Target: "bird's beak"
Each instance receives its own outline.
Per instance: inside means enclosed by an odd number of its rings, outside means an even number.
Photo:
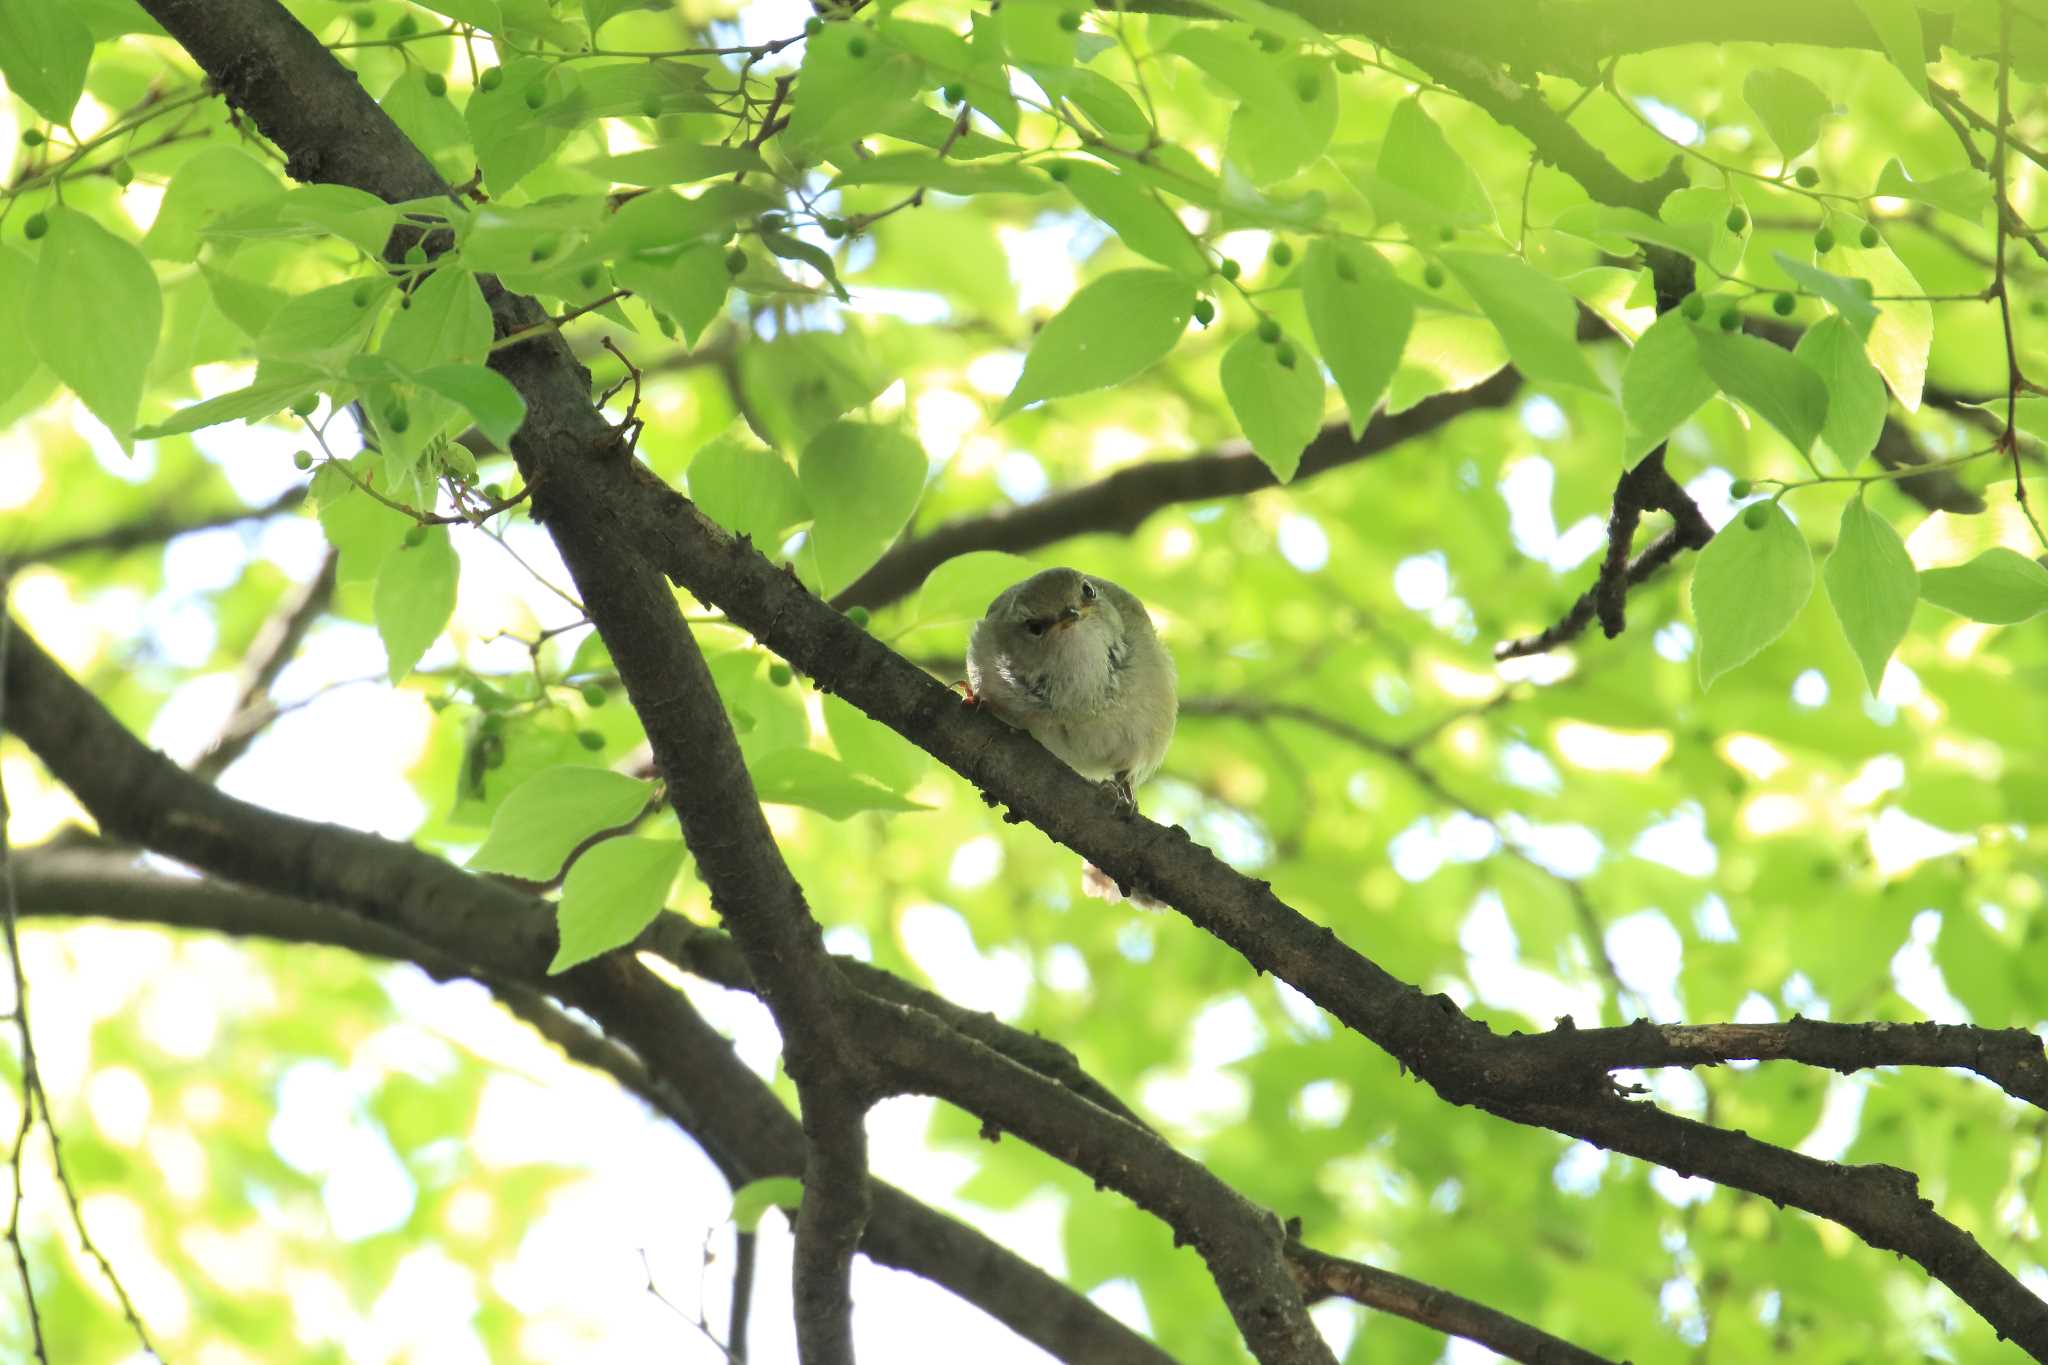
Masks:
[[[1070,606],[1062,610],[1055,624],[1054,629],[1064,629],[1070,627],[1081,618],[1082,612],[1078,607]]]

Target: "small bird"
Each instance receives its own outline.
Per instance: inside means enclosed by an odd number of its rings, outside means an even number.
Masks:
[[[967,654],[968,702],[987,706],[1001,721],[1025,730],[1080,774],[1103,783],[1122,808],[1136,810],[1134,788],[1158,770],[1173,734],[1177,709],[1175,668],[1142,603],[1123,587],[1066,567],[1034,574],[998,595],[971,633]],[[1083,891],[1108,901],[1122,899],[1114,880],[1090,864],[1084,871]]]

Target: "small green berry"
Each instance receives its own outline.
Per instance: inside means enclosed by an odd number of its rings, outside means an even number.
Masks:
[[[944,85],[940,91],[942,101],[950,105],[959,105],[966,101],[967,96],[963,86],[956,83]]]
[[[864,36],[857,34],[849,38],[847,48],[849,55],[856,59],[862,58],[866,55],[868,48],[867,40]]]
[[[1732,499],[1739,500],[1749,497],[1753,490],[1753,485],[1749,479],[1738,478],[1732,481],[1729,488],[1729,495]]]
[[[1800,186],[1811,189],[1817,186],[1820,180],[1819,172],[1813,166],[1800,166],[1795,173],[1795,180]]]
[[[1260,340],[1268,344],[1277,344],[1281,338],[1281,328],[1277,321],[1269,317],[1260,318],[1256,331]]]
[[[1206,298],[1196,298],[1192,310],[1193,318],[1205,328],[1213,321],[1215,314],[1215,307],[1212,301]]]
[[[1050,179],[1057,183],[1065,183],[1070,177],[1070,168],[1065,162],[1054,162],[1047,168],[1047,173]]]
[[[560,239],[552,234],[541,238],[534,242],[530,249],[529,257],[532,262],[537,263],[544,261],[555,254],[560,246]]]
[[[579,287],[585,290],[593,290],[598,287],[602,277],[602,273],[599,267],[591,264],[580,271],[577,278]]]
[[[1730,307],[1721,313],[1717,319],[1717,324],[1722,331],[1732,333],[1740,329],[1742,321],[1739,311],[1735,307]]]
[[[585,684],[579,689],[581,697],[585,704],[592,708],[598,708],[607,704],[609,697],[607,690],[600,684],[593,682]]]
[[[424,76],[423,85],[430,97],[439,98],[444,97],[447,93],[448,86],[445,76],[437,72],[429,72]]]
[[[376,16],[374,11],[368,8],[362,8],[355,11],[353,15],[353,22],[358,29],[367,29],[373,27],[376,21]]]
[[[828,217],[822,221],[821,228],[827,237],[834,240],[842,239],[847,235],[848,225],[844,219],[835,217]]]
[[[1276,267],[1284,268],[1292,263],[1294,254],[1291,245],[1281,240],[1274,240],[1269,249],[1269,258]]]
[[[848,609],[845,614],[848,620],[857,627],[865,629],[870,621],[870,612],[863,606],[853,606]]]
[[[1773,310],[1780,316],[1788,316],[1793,312],[1796,305],[1794,297],[1790,294],[1781,292],[1774,297],[1772,303]]]
[[[659,96],[650,94],[643,100],[640,111],[643,117],[650,119],[658,119],[664,110]]]
[[[502,767],[506,760],[506,752],[504,742],[493,735],[490,742],[480,747],[485,768],[494,770]]]
[[[483,491],[494,503],[501,504],[505,501],[505,492],[502,485],[494,483],[485,486]]]
[[[1695,291],[1686,296],[1679,307],[1683,316],[1690,320],[1697,321],[1703,317],[1705,309],[1705,298],[1699,292]]]
[[[1836,239],[1831,229],[1824,226],[1814,233],[1813,246],[1816,253],[1825,254],[1833,250],[1836,245]]]
[[[823,20],[813,15],[804,22],[803,30],[806,36],[814,37],[821,32],[824,26]]]
[[[1058,25],[1062,30],[1071,33],[1078,32],[1082,25],[1082,15],[1076,11],[1065,11],[1059,16]]]
[[[387,36],[394,41],[405,41],[417,33],[417,20],[410,14],[405,14],[392,23]]]
[[[654,318],[658,329],[666,339],[673,340],[676,334],[676,326],[671,316],[664,312],[656,312]]]
[[[793,680],[793,673],[788,664],[779,661],[771,664],[768,670],[768,678],[772,685],[779,687],[789,686]]]
[[[1730,232],[1740,234],[1748,227],[1748,216],[1742,207],[1738,206],[1730,209],[1726,218],[1726,226]]]
[[[483,71],[477,80],[478,89],[487,92],[496,90],[502,85],[504,77],[502,68],[493,66]]]
[[[1770,519],[1772,504],[1765,502],[1751,503],[1744,510],[1742,519],[1745,527],[1751,530],[1761,530]]]
[[[125,187],[132,183],[134,176],[133,168],[127,160],[121,159],[112,163],[109,169],[109,174],[118,186]]]
[[[368,282],[363,282],[358,284],[351,294],[351,301],[354,307],[360,308],[367,307],[371,300],[373,293],[373,286]]]
[[[1291,343],[1282,340],[1275,348],[1274,355],[1277,362],[1283,369],[1293,369],[1296,362],[1296,352]]]
[[[313,463],[313,456],[309,451],[299,450],[293,455],[293,461],[296,468],[302,471],[310,469]]]
[[[1239,278],[1241,271],[1239,264],[1233,259],[1226,258],[1218,265],[1218,271],[1226,281],[1234,281]]]
[[[1423,274],[1424,284],[1431,289],[1441,288],[1446,281],[1446,272],[1440,264],[1432,262],[1426,266]]]
[[[605,740],[603,734],[590,730],[582,730],[577,733],[577,742],[588,751],[595,752],[602,750],[605,746]]]
[[[1252,39],[1257,46],[1268,53],[1279,53],[1285,45],[1281,37],[1269,31],[1261,29],[1253,32]]]
[[[423,544],[427,537],[427,531],[424,526],[416,525],[407,530],[403,538],[403,544],[405,548],[416,548]]]
[[[1865,224],[1859,235],[1859,243],[1863,249],[1874,249],[1880,245],[1881,237],[1874,225]]]
[[[737,276],[746,269],[748,261],[747,254],[743,248],[735,247],[726,253],[724,261],[727,272],[731,275]]]
[[[36,128],[29,128],[22,131],[20,135],[20,140],[23,145],[30,148],[37,148],[46,142],[46,135]]]
[[[1320,92],[1320,82],[1315,70],[1305,70],[1297,74],[1294,87],[1299,101],[1312,104]]]
[[[409,311],[413,304],[412,297],[408,294],[401,294],[399,300],[399,307],[401,311]]]
[[[786,221],[782,213],[770,212],[759,215],[756,221],[757,228],[763,232],[778,232],[783,231],[786,225]]]
[[[310,418],[318,408],[319,397],[317,393],[309,392],[298,398],[291,406],[291,411],[296,415],[302,418]]]
[[[1335,60],[1334,66],[1337,72],[1344,75],[1355,75],[1363,69],[1363,63],[1358,59],[1348,54],[1340,54]]]
[[[2048,317],[2048,300],[2034,299],[2028,302],[2027,311],[2030,316],[2038,318]]]
[[[1439,229],[1439,241],[1447,244],[1456,240],[1457,230],[1447,225]]]
[[[1334,261],[1334,273],[1340,281],[1348,283],[1356,282],[1358,277],[1356,267],[1348,255],[1338,254]]]
[[[525,105],[529,110],[538,111],[546,104],[546,94],[544,89],[537,85],[529,88],[525,93],[524,98]]]
[[[393,433],[402,434],[409,429],[410,421],[409,411],[401,404],[392,407],[386,414],[386,424]]]

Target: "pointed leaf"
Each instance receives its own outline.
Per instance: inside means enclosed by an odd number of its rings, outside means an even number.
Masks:
[[[1851,323],[1859,338],[1868,336],[1880,312],[1872,299],[1873,289],[1868,279],[1844,277],[1797,260],[1782,252],[1773,252],[1773,260],[1802,289],[1826,301]]]
[[[1692,601],[1700,636],[1698,662],[1703,687],[1710,687],[1718,677],[1752,658],[1784,632],[1811,596],[1814,576],[1810,552],[1798,529],[1775,503],[1766,503],[1761,526],[1752,527],[1747,513],[1728,523],[1701,552],[1692,583]]]
[[[510,381],[491,369],[477,363],[439,366],[411,373],[411,378],[422,387],[455,403],[465,410],[480,430],[502,449],[507,448],[525,418],[526,406],[524,399]]]
[[[27,316],[29,342],[47,365],[126,446],[131,436],[148,368],[157,346],[162,313],[161,293],[152,267],[136,247],[106,231],[84,213],[52,207]]]
[[[1874,448],[1882,432],[1889,400],[1883,380],[1868,358],[1863,341],[1846,318],[1835,315],[1808,329],[1793,353],[1821,378],[1828,391],[1827,415],[1820,436],[1846,470],[1853,470]]]
[[[1342,244],[1320,237],[1308,249],[1301,272],[1303,302],[1316,343],[1347,405],[1349,429],[1354,440],[1360,436],[1390,384],[1413,325],[1414,309],[1405,291],[1377,251],[1366,245]]]
[[[575,168],[619,183],[643,186],[660,186],[691,183],[738,172],[766,170],[758,149],[746,146],[701,145],[677,142],[626,153],[592,158],[576,164]]]
[[[1061,183],[1083,207],[1115,231],[1128,248],[1181,273],[1199,278],[1209,275],[1210,260],[1185,226],[1158,198],[1156,192],[1131,176],[1088,161],[1072,159],[1053,163],[1063,169]]]
[[[1785,160],[1792,160],[1814,145],[1818,137],[1821,120],[1832,112],[1833,104],[1824,92],[1804,77],[1783,68],[1770,67],[1752,70],[1743,83],[1744,100],[1758,115]]]
[[[694,456],[688,468],[688,493],[706,515],[732,532],[750,537],[765,553],[776,554],[784,535],[798,523],[812,517],[796,474],[778,452],[726,435],[713,441]]]
[[[760,800],[765,803],[796,805],[812,809],[840,821],[863,811],[909,811],[929,809],[855,773],[837,759],[808,748],[783,748],[766,754],[748,764]]]
[[[1314,359],[1285,338],[1270,344],[1254,333],[1245,333],[1226,352],[1221,363],[1221,383],[1225,395],[1255,453],[1282,484],[1293,479],[1304,450],[1321,428],[1324,382]]]
[[[52,123],[68,125],[83,89],[94,43],[90,28],[65,4],[47,0],[0,0],[0,75],[8,89]]]
[[[1844,215],[1838,229],[1844,245],[1836,252],[1856,276],[1868,281],[1875,294],[1888,298],[1869,332],[1867,343],[1870,358],[1907,412],[1919,410],[1933,337],[1933,310],[1930,302],[1912,297],[1926,292],[1914,274],[1884,241],[1869,250],[1855,245],[1863,224]]]
[[[378,573],[373,598],[373,615],[387,652],[389,677],[394,684],[404,679],[447,625],[455,605],[459,565],[446,527],[437,525],[406,533],[403,543],[386,557]]]
[[[1481,183],[1416,100],[1409,100],[1396,107],[1378,157],[1372,179],[1402,198],[1401,205],[1386,203],[1375,193],[1374,200],[1381,213],[1421,227],[1471,227],[1493,222],[1494,212]]]
[[[798,164],[810,164],[841,151],[851,142],[878,131],[913,97],[924,81],[922,61],[890,45],[884,34],[855,23],[827,24],[807,40],[786,126],[776,142]]]
[[[836,593],[867,569],[907,522],[920,497],[928,472],[928,461],[920,445],[896,429],[842,420],[826,428],[806,444],[798,463],[798,481],[814,515],[808,548],[815,557],[821,596]]]
[[[1822,430],[1828,411],[1828,390],[1818,375],[1789,351],[1755,337],[1694,326],[1693,331],[1703,366],[1725,393],[1745,403],[1804,454]]]
[[[203,148],[180,166],[168,185],[156,216],[140,245],[145,254],[155,259],[191,262],[199,255],[202,233],[220,217],[254,203],[277,198],[282,188],[274,171],[240,148],[224,146]]]
[[[1992,624],[2016,624],[2048,610],[2048,571],[2035,561],[2008,548],[1995,546],[1963,565],[1925,570],[1920,574],[1920,594],[1927,602],[1971,619]]]
[[[1631,464],[1664,440],[1717,392],[1719,387],[1704,367],[1692,327],[1679,312],[1669,311],[1660,316],[1634,344],[1623,372],[1622,405],[1627,422],[1623,458]]]
[[[471,272],[449,265],[434,269],[408,296],[407,305],[395,314],[379,345],[377,353],[403,369],[419,371],[442,365],[481,364],[488,353],[492,335],[491,315]]]
[[[1955,171],[1924,180],[1915,180],[1907,172],[1898,158],[1892,158],[1882,169],[1871,193],[1908,199],[1924,203],[1971,222],[1981,222],[1991,204],[1989,176],[1972,168]]]
[[[1127,270],[1108,274],[1083,287],[1034,339],[1018,382],[998,412],[998,420],[1033,402],[1115,385],[1138,374],[1172,350],[1191,318],[1195,290],[1184,277],[1162,270]]]
[[[631,942],[661,912],[686,856],[681,840],[626,836],[602,841],[577,860],[566,877],[557,914],[559,946],[547,969],[551,975]]]
[[[1927,99],[1929,94],[1926,72],[1928,57],[1916,0],[1856,0],[1857,6],[1878,37],[1888,56],[1907,82],[1922,99]]]
[[[631,821],[645,809],[654,784],[598,767],[565,764],[536,773],[506,795],[493,816],[487,839],[467,863],[472,870],[500,873],[533,881],[546,881],[559,874],[570,853],[588,837]]]
[[[682,330],[686,343],[692,346],[724,307],[732,277],[725,264],[723,249],[700,241],[672,254],[653,253],[618,259],[612,270],[618,285],[632,290],[654,308],[672,318]]]
[[[1502,255],[1470,252],[1445,252],[1439,257],[1498,330],[1516,367],[1532,381],[1561,383],[1606,392],[1579,349],[1576,337],[1579,304],[1561,283],[1518,259]]]
[[[1824,574],[1830,603],[1863,671],[1869,691],[1876,695],[1887,661],[1907,631],[1919,591],[1918,577],[1901,539],[1890,524],[1870,511],[1860,496],[1845,505],[1836,545],[1827,562]]]
[[[134,433],[136,439],[154,439],[192,431],[235,420],[251,421],[270,416],[290,406],[312,387],[303,373],[276,378],[261,378],[247,387],[184,406],[164,422],[137,428]]]

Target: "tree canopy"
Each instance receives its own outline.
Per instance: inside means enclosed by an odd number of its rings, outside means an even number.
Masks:
[[[741,7],[620,0],[0,0],[0,116],[14,153],[0,190],[0,716],[9,962],[5,1354],[37,1361],[631,1359],[621,1302],[702,1359],[1192,1362],[2048,1359],[2040,1212],[2048,1153],[2048,903],[2048,544],[2036,491],[2048,483],[2048,1],[1820,0],[1780,3],[881,0]],[[1179,730],[1136,815],[954,690],[969,627],[1009,583],[1065,563],[1139,596],[1180,669]],[[602,1306],[544,1282],[627,1259]],[[1082,899],[1082,859],[1164,909]],[[654,1226],[704,1263],[631,1260]]]

